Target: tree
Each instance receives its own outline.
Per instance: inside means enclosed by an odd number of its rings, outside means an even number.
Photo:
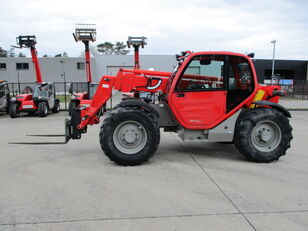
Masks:
[[[23,53],[21,51],[18,55],[18,57],[25,57],[27,56]]]
[[[116,41],[115,46],[114,50],[115,48],[114,54],[117,55],[125,55],[129,53],[129,50],[125,50],[126,46],[123,42],[117,42]]]
[[[7,53],[9,53],[1,47],[0,48],[0,57],[7,57]]]
[[[97,52],[102,54],[109,55],[121,55],[119,54],[125,55],[129,53],[129,50],[125,50],[126,46],[123,42],[117,42],[114,44],[110,42],[105,42],[97,45]]]
[[[67,53],[65,52],[57,54],[53,57],[62,57],[66,58],[69,57]]]
[[[12,48],[10,48],[8,55],[10,57],[15,57],[16,55],[14,51],[14,50],[13,46]]]
[[[46,54],[42,56],[44,57],[42,58],[47,58],[49,56]]]

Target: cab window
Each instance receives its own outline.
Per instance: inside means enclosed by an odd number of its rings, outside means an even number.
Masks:
[[[181,75],[175,90],[187,91],[202,90],[210,90],[215,89],[217,90],[225,88],[224,83],[224,66],[225,60],[224,56],[218,55],[202,55],[193,57],[189,64],[187,66],[185,70]]]
[[[254,84],[252,72],[248,60],[243,57],[235,56],[230,56],[229,61],[229,74],[227,104],[227,111],[231,110],[237,106],[251,95],[254,89]]]

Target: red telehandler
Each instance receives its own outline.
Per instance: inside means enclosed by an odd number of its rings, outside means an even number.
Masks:
[[[93,82],[92,79],[91,62],[89,44],[90,41],[94,42],[96,39],[96,25],[94,24],[76,24],[75,29],[75,33],[73,33],[73,36],[76,42],[81,41],[84,43],[85,47],[85,64],[86,68],[87,86],[87,91],[81,92],[73,93],[73,85],[71,85],[71,95],[72,93],[71,101],[69,104],[69,110],[68,108],[69,115],[71,115],[73,108],[77,107],[82,106],[86,107],[91,105],[90,104],[91,100],[95,92],[98,85],[98,84]]]
[[[54,83],[50,82],[43,82],[36,50],[35,45],[37,42],[35,35],[27,35],[25,36],[18,36],[16,39],[18,47],[16,48],[30,48],[32,59],[34,65],[36,76],[36,82],[32,94],[22,94],[12,98],[9,107],[9,114],[11,118],[15,118],[19,117],[21,112],[25,112],[33,114],[37,112],[40,117],[46,117],[48,113],[48,109],[55,113],[58,113],[60,109],[60,103],[58,99],[56,99],[56,94],[55,87]]]
[[[187,51],[177,56],[178,65],[170,72],[151,71],[135,69],[131,70],[120,69],[116,76],[103,76],[101,80],[89,107],[82,107],[74,109],[70,120],[66,120],[65,144],[71,139],[80,139],[83,133],[87,132],[87,126],[100,123],[100,118],[97,113],[110,97],[112,88],[124,92],[148,92],[154,96],[152,102],[147,103],[137,97],[126,97],[117,106],[107,113],[102,123],[99,135],[100,144],[103,151],[109,159],[121,165],[138,165],[148,160],[158,148],[160,140],[160,127],[169,132],[176,132],[183,141],[233,142],[239,151],[250,160],[257,162],[269,162],[277,160],[286,153],[292,139],[292,128],[289,123],[290,113],[287,109],[278,104],[279,97],[285,94],[278,86],[266,86],[258,84],[256,73],[252,60],[253,54],[246,55],[230,52],[198,52],[194,53]],[[47,144],[45,143],[30,143],[34,144]]]

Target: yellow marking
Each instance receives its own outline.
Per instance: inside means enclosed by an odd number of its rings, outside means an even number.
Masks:
[[[256,101],[262,100],[263,96],[265,95],[265,91],[260,89],[257,91],[257,93],[254,98],[251,105],[248,107],[253,108],[255,108],[256,105],[252,103]]]

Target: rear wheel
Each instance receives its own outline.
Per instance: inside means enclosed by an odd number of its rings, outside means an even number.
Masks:
[[[39,102],[38,107],[38,115],[41,117],[46,117],[48,113],[48,110],[47,103],[43,101],[41,102]]]
[[[257,108],[255,109],[251,109],[245,112],[239,117],[236,125],[234,142],[239,151],[250,160],[257,162],[271,162],[279,159],[283,155],[285,155],[286,151],[290,146],[290,143],[292,139],[292,127],[290,126],[288,118],[281,113],[274,109],[268,108]]]
[[[53,108],[52,109],[53,114],[54,113],[58,113],[60,110],[60,104],[59,100],[55,100],[55,103]]]
[[[155,117],[148,113],[140,109],[126,108],[116,108],[106,117],[100,131],[100,140],[101,148],[109,159],[121,165],[128,166],[128,165],[132,166],[141,164],[146,161],[152,156],[159,146],[160,136],[159,128]]]
[[[18,108],[19,108],[19,104],[17,103],[10,103],[9,106],[9,114],[11,118],[16,118],[20,116],[20,112]]]

